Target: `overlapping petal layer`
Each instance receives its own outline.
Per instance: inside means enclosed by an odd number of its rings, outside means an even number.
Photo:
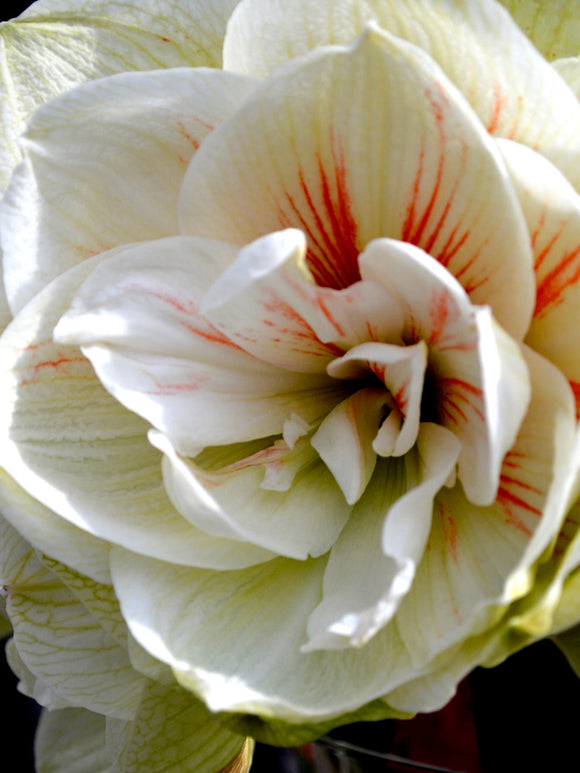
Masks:
[[[119,245],[172,235],[177,232],[177,199],[185,168],[203,138],[232,113],[252,88],[253,80],[217,70],[199,68],[141,73],[127,73],[90,83],[49,103],[36,112],[22,142],[25,159],[14,175],[2,206],[2,249],[4,253],[4,280],[13,314],[47,282],[88,257]]]
[[[326,0],[315,5],[306,0],[287,3],[282,0],[244,0],[233,13],[224,42],[224,64],[228,69],[261,76],[272,73],[281,64],[314,48],[331,43],[347,43],[360,34],[368,22],[375,22],[387,31],[427,52],[466,97],[484,127],[493,135],[515,140],[540,151],[564,171],[578,190],[580,186],[579,146],[580,104],[564,82],[495,0],[345,0]],[[552,31],[562,38],[557,19],[563,20],[571,15],[565,0],[549,4]],[[566,28],[572,34],[568,17]],[[518,3],[529,8],[530,2]]]
[[[291,225],[304,230],[308,241],[307,265],[318,284],[336,288],[348,287],[360,278],[357,258],[367,243],[378,236],[400,239],[421,246],[453,273],[476,303],[489,303],[496,318],[510,334],[521,337],[527,329],[533,308],[533,279],[528,234],[500,156],[471,109],[436,64],[419,50],[376,29],[369,30],[349,48],[319,49],[306,59],[292,63],[259,86],[231,120],[207,137],[187,170],[180,196],[180,221],[183,232],[223,239],[243,245],[266,233]],[[520,288],[516,298],[509,289],[516,284]]]

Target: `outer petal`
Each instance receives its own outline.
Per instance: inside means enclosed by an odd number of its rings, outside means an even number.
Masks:
[[[359,280],[358,255],[372,238],[388,236],[420,245],[457,276],[474,301],[490,303],[499,322],[512,334],[521,337],[527,328],[533,305],[533,281],[528,236],[519,208],[497,151],[470,108],[441,71],[422,51],[375,29],[368,30],[351,48],[322,49],[280,70],[257,89],[231,120],[207,138],[187,170],[180,201],[182,229],[188,233],[221,238],[243,244],[265,233],[293,225],[305,231],[308,242],[307,264],[318,284],[340,289]],[[508,287],[519,286],[517,309]],[[496,273],[506,278],[501,284],[491,282]]]
[[[263,559],[263,552],[237,545],[209,537],[183,520],[168,500],[161,477],[161,456],[147,441],[148,424],[129,412],[106,393],[96,378],[93,369],[77,348],[54,344],[52,337],[55,323],[68,306],[79,285],[100,259],[96,258],[70,271],[43,292],[18,316],[0,339],[0,424],[3,441],[0,450],[1,464],[26,492],[76,526],[96,536],[179,562],[194,562],[217,567],[237,566]],[[31,516],[24,519],[25,529],[30,521]]]
[[[2,246],[4,253],[4,278],[13,314],[48,281],[80,261],[117,245],[177,234],[177,198],[185,168],[202,139],[238,106],[252,88],[252,80],[221,71],[198,69],[181,69],[148,73],[127,73],[90,83],[47,104],[35,113],[22,143],[25,159],[14,175],[2,207]]]
[[[572,90],[576,97],[580,99],[580,57],[578,56],[555,60],[552,65],[565,81]]]
[[[322,0],[314,6],[307,0],[244,0],[233,14],[224,43],[225,64],[230,69],[253,74],[269,73],[283,62],[320,45],[350,42],[372,20],[391,33],[420,47],[436,61],[467,98],[489,133],[524,143],[546,155],[568,175],[578,189],[580,185],[580,168],[577,162],[580,122],[580,105],[563,81],[546,62],[496,0],[353,0]],[[554,9],[548,17],[548,26],[573,5],[565,0],[541,1],[541,19],[546,5]],[[576,24],[568,22],[565,33],[577,44]],[[527,1],[519,4],[527,9],[534,4]]]
[[[14,641],[23,662],[34,675],[46,683],[68,703],[125,719],[133,717],[146,680],[132,668],[126,652],[70,590],[34,556],[32,549],[9,527],[4,527],[2,537],[2,584],[7,590],[7,611],[14,628]]]
[[[68,708],[54,711],[43,711],[35,739],[35,760],[37,769],[42,773],[112,773],[106,741],[106,720],[104,716],[81,708]]]
[[[129,70],[149,70],[170,67],[197,66],[220,67],[222,42],[227,20],[238,0],[188,0],[178,3],[161,0],[132,1],[88,0],[73,3],[68,0],[41,0],[34,3],[18,18],[0,25],[0,80],[0,190],[5,189],[12,167],[21,159],[15,140],[35,110],[50,99],[89,80]]]
[[[29,543],[34,544],[35,548],[101,583],[110,583],[109,560],[109,544],[78,528],[62,518],[33,498],[2,470],[0,470],[0,513]]]
[[[214,471],[207,471],[179,456],[165,439],[158,436],[153,443],[166,453],[164,460],[164,480],[169,496],[179,511],[199,528],[215,536],[247,542],[278,554],[304,560],[310,555],[319,556],[327,552],[336,540],[350,513],[350,508],[328,470],[318,458],[307,439],[299,441],[291,451],[282,441],[234,464],[219,467]],[[294,481],[277,491],[267,483],[268,464],[275,467],[296,465]]]
[[[579,16],[580,6],[577,0],[500,0],[533,43],[549,61],[556,58],[577,55],[580,51],[579,39],[580,33],[580,27]]]
[[[527,407],[530,390],[526,367],[518,345],[496,324],[487,308],[473,307],[459,283],[434,260],[416,247],[391,240],[377,240],[369,245],[359,260],[363,276],[385,284],[403,308],[406,321],[404,335],[408,341],[425,341],[429,348],[429,375],[432,383],[425,384],[426,405],[437,415],[437,419],[457,435],[462,445],[458,466],[460,478],[470,499],[477,504],[489,504],[495,500],[502,461],[507,451],[512,445]]]
[[[199,312],[200,303],[208,286],[232,259],[235,249],[230,245],[204,239],[178,237],[136,246],[98,268],[82,287],[69,312],[60,322],[55,333],[58,340],[81,345],[108,390],[127,407],[143,416],[162,432],[168,435],[180,453],[193,456],[205,446],[240,442],[281,433],[284,421],[295,411],[307,422],[318,420],[340,399],[345,389],[325,375],[296,374],[261,361],[249,354],[211,325]]]
[[[253,747],[252,741],[232,732],[214,718],[206,708],[191,693],[174,686],[165,686],[150,683],[145,691],[135,719],[126,726],[111,745],[112,773],[141,773],[145,770],[149,773],[226,773],[248,773],[250,766]]]
[[[464,639],[468,633],[480,634],[498,621],[507,604],[528,592],[533,582],[534,564],[556,537],[564,518],[571,458],[573,454],[576,429],[571,391],[559,371],[547,361],[526,349],[526,358],[533,386],[531,404],[514,446],[504,459],[497,502],[489,508],[478,508],[468,503],[459,487],[442,491],[437,495],[431,535],[413,587],[402,603],[397,618],[399,629],[411,655],[419,662]]]
[[[171,665],[179,681],[202,696],[211,710],[241,711],[292,722],[320,721],[357,709],[410,677],[410,662],[395,630],[381,631],[364,649],[329,652],[300,653],[300,647],[306,640],[307,617],[319,601],[323,574],[326,562],[324,558],[301,562],[280,559],[243,572],[211,572],[189,569],[134,556],[125,551],[115,552],[112,567],[117,595],[120,599],[124,616],[137,640],[156,657]],[[142,588],[145,580],[151,592],[143,595]]]
[[[323,598],[308,620],[309,643],[303,647],[303,651],[334,649],[363,646],[394,616],[401,599],[409,590],[429,536],[434,497],[454,468],[459,450],[459,443],[449,431],[435,425],[424,424],[415,449],[400,460],[379,463],[366,493],[357,504],[346,526],[331,552],[323,580]]]
[[[556,364],[571,382],[578,402],[580,398],[580,360],[578,353],[580,346],[580,197],[559,171],[540,155],[516,143],[501,141],[500,147],[513,180],[532,239],[537,288],[536,306],[531,326],[526,338],[528,344]]]

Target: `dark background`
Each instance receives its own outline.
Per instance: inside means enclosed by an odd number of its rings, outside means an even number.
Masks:
[[[463,685],[457,698],[443,711],[404,722],[355,725],[335,731],[334,735],[372,749],[392,750],[419,760],[472,773],[521,773],[525,772],[570,773],[580,770],[578,735],[580,731],[580,682],[552,642],[543,641],[524,650],[493,670],[477,669]],[[36,705],[16,691],[16,680],[7,667],[2,654],[0,665],[0,726],[2,730],[2,757],[7,761],[11,756],[19,762],[10,768],[18,773],[33,773],[32,749],[34,728],[38,713]],[[306,763],[293,752],[258,745],[252,773],[301,773],[307,770]],[[385,762],[357,758],[361,773],[396,770]],[[4,4],[0,17],[4,19],[18,15],[29,2]],[[338,764],[325,766],[325,773],[337,773],[346,769]]]

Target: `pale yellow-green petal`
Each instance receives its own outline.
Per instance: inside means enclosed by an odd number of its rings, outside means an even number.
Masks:
[[[0,25],[0,191],[5,187],[12,169],[20,157],[15,141],[34,111],[51,98],[87,81],[120,72],[188,66],[221,66],[221,49],[227,21],[238,0],[187,0],[183,2],[168,0],[120,0],[85,0],[79,3],[68,0],[39,0],[18,18]]]
[[[549,61],[561,57],[575,56],[580,54],[580,0],[500,0],[533,43]]]
[[[46,710],[42,713],[35,741],[35,759],[37,773],[112,773],[106,742],[106,717],[82,708],[66,708],[52,711]]]
[[[199,700],[182,688],[149,683],[145,691],[135,719],[128,723],[117,737],[115,746],[112,750],[112,773],[219,773],[227,769],[240,753],[240,768],[231,767],[236,773],[249,770],[251,759],[251,742],[246,742],[243,736],[234,733],[218,722]]]
[[[72,705],[83,706],[95,711],[126,719],[132,717],[139,702],[145,680],[131,666],[126,652],[91,612],[67,587],[57,576],[43,565],[28,544],[7,523],[2,522],[0,562],[1,581],[7,595],[6,608],[14,629],[14,643],[25,666],[64,701]],[[99,591],[93,584],[93,589],[98,599]]]

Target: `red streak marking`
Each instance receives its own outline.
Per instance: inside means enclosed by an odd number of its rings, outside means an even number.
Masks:
[[[455,565],[459,563],[458,542],[458,534],[456,524],[448,509],[440,502],[438,502],[438,507],[444,534],[445,545]]]
[[[448,322],[450,314],[448,293],[445,290],[440,292],[436,291],[432,293],[429,305],[429,312],[431,331],[427,343],[431,345],[436,343],[442,334],[446,324]]]
[[[546,257],[547,257],[557,241],[560,237],[562,233],[563,229],[562,229],[553,236],[548,243],[540,253],[536,257],[534,264],[534,268],[537,272]],[[533,239],[532,244],[533,246]]]
[[[422,138],[422,145],[419,156],[419,164],[413,184],[412,193],[412,199],[407,208],[407,215],[403,225],[401,239],[404,241],[411,242],[411,233],[415,219],[416,210],[415,209],[417,200],[419,195],[420,185],[423,174],[424,158],[425,154],[424,141]]]
[[[576,416],[577,420],[580,420],[580,382],[570,380],[569,382],[573,392],[575,398],[576,404]]]
[[[450,422],[456,426],[458,426],[459,423],[456,417],[451,412],[443,400],[442,400],[437,409],[441,422],[445,416]],[[451,404],[455,407],[455,404]]]
[[[399,409],[404,416],[405,414],[405,409],[408,403],[407,388],[408,384],[403,384],[396,393],[394,397],[396,403]]]
[[[528,484],[523,481],[513,477],[502,474],[499,479],[507,486],[511,485],[542,496],[543,492],[539,489]]]
[[[509,509],[509,505],[513,505],[537,516],[541,516],[542,511],[512,492],[504,486],[500,486],[498,489],[497,500],[501,505],[505,507],[512,516],[513,512]],[[527,533],[531,535],[531,533],[522,523],[522,527],[526,529]]]
[[[420,245],[423,234],[427,224],[432,214],[440,189],[442,179],[444,164],[444,156],[441,154],[439,161],[436,180],[430,199],[418,224],[414,232],[409,239],[413,244]]]
[[[545,221],[546,211],[544,210],[541,215],[537,226],[535,230],[531,235],[531,244],[532,248],[535,248],[536,242],[539,234],[541,230],[545,225]]]
[[[339,336],[345,337],[346,333],[342,327],[335,319],[330,312],[326,306],[322,297],[318,294],[315,301],[316,305],[320,310],[328,321],[332,324],[336,331]]]
[[[566,289],[577,284],[580,278],[580,265],[577,260],[580,253],[580,245],[573,250],[565,254],[559,264],[553,268],[539,284],[537,290],[536,306],[534,313],[534,318],[545,311],[548,306],[559,305],[563,302],[562,296]],[[565,276],[567,270],[573,272]]]
[[[36,376],[45,369],[54,369],[55,371],[64,365],[81,362],[86,363],[87,361],[85,357],[80,356],[71,358],[62,357],[57,360],[46,361],[38,363],[31,367],[35,377]]]
[[[451,245],[459,229],[459,223],[452,232],[443,248],[437,258],[440,263],[446,268],[466,241],[470,234],[469,230],[465,231],[455,245],[451,249]]]
[[[464,380],[454,377],[442,377],[437,381],[445,387],[450,386],[450,387],[461,388],[474,396],[481,397],[483,393],[481,389]]]
[[[482,397],[482,390],[463,380],[456,378],[443,378],[438,379],[438,386],[442,394],[440,403],[443,405],[448,404],[452,406],[459,415],[467,422],[467,417],[460,408],[457,401],[461,401],[470,407],[480,420],[484,421],[485,417],[481,409],[468,398],[467,394],[479,399]]]
[[[503,96],[499,83],[494,82],[494,100],[491,119],[489,125],[488,123],[487,131],[491,134],[497,129],[499,122],[501,112],[506,102],[507,98]]]
[[[331,184],[319,153],[315,155],[318,173],[319,191],[322,207],[316,205],[306,181],[302,168],[297,169],[300,188],[314,225],[313,229],[291,195],[285,192],[285,197],[307,236],[309,244],[306,257],[307,263],[315,280],[319,285],[336,289],[341,289],[349,286],[360,279],[358,264],[357,226],[352,211],[352,200],[348,189],[346,168],[343,149],[330,130],[331,151],[334,164],[334,179]],[[287,227],[293,224],[291,219],[283,212],[279,212],[279,221]]]
[[[196,327],[183,321],[179,321],[181,325],[194,335],[210,342],[215,343],[222,344],[240,351],[246,351],[214,327],[208,324],[208,329],[204,330]]]

